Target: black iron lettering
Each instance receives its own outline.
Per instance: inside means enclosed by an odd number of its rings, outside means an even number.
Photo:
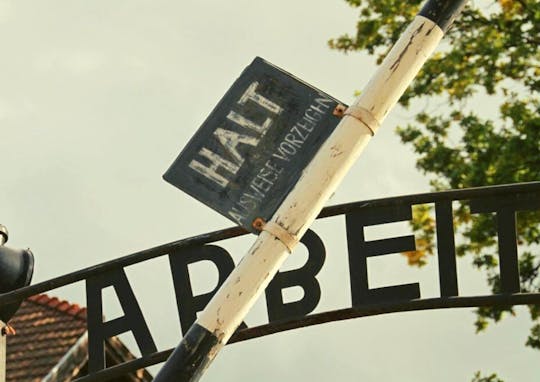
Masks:
[[[267,307],[269,320],[271,322],[302,317],[312,312],[317,306],[320,300],[321,292],[320,285],[316,278],[325,261],[326,253],[324,245],[320,237],[313,230],[308,230],[301,240],[308,250],[308,259],[305,265],[298,269],[282,272],[278,272],[265,290]],[[282,290],[293,286],[300,286],[304,291],[304,295],[300,300],[286,303],[283,302]]]
[[[532,194],[510,194],[497,197],[478,199],[472,199],[470,203],[471,213],[496,213],[496,219],[498,242],[500,274],[501,284],[501,293],[517,293],[521,291],[520,284],[518,258],[516,235],[516,211],[525,210],[535,210],[540,208],[540,196],[537,192]]]
[[[438,260],[440,292],[441,297],[447,297],[458,296],[458,284],[456,266],[456,261],[454,233],[452,206],[452,200],[435,202],[436,224]]]
[[[142,354],[146,355],[154,353],[157,349],[123,268],[118,268],[86,279],[88,342],[88,351],[89,355],[88,364],[89,373],[96,372],[105,368],[104,341],[109,338],[126,332],[131,331]],[[113,286],[124,313],[124,316],[103,323],[103,308],[102,289]]]
[[[402,300],[410,300],[420,298],[419,284],[415,283],[381,288],[369,289],[368,283],[367,262],[368,257],[400,252],[405,251],[412,251],[416,249],[414,237],[412,235],[379,240],[371,241],[365,241],[364,228],[366,226],[408,220],[412,219],[411,204],[405,205],[363,208],[351,213],[346,214],[346,226],[348,246],[351,295],[353,307],[369,303]]]

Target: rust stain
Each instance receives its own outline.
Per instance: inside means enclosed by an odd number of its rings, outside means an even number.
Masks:
[[[344,113],[346,109],[346,108],[344,105],[340,104],[338,104],[333,111],[332,115],[339,117],[343,117]]]
[[[263,218],[259,217],[257,217],[257,218],[253,220],[252,225],[257,231],[262,231],[266,222]]]
[[[222,325],[224,321],[220,319],[220,314],[221,308],[220,306],[217,310],[216,316],[217,314],[216,321],[217,325],[220,326]]]
[[[336,146],[332,146],[331,149],[331,157],[334,158],[335,158],[343,154],[343,152],[340,148]]]

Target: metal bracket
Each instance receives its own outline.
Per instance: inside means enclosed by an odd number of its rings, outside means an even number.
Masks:
[[[375,131],[379,129],[380,123],[373,115],[370,111],[363,107],[356,105],[352,105],[347,108],[343,104],[338,104],[333,111],[333,115],[340,117],[348,115],[358,120],[368,127],[373,137],[375,135]]]
[[[333,115],[339,117],[343,117],[345,112],[347,108],[345,105],[341,104],[337,104],[333,111]]]
[[[290,254],[292,250],[299,240],[296,235],[292,234],[280,225],[274,222],[267,222],[263,219],[259,217],[252,222],[252,226],[259,231],[265,231],[267,232],[282,242],[287,248]]]

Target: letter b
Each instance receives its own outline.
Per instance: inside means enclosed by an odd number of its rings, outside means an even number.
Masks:
[[[282,272],[278,272],[265,290],[269,322],[302,317],[310,313],[317,307],[320,300],[321,292],[320,286],[315,276],[319,273],[324,263],[326,254],[324,245],[321,239],[315,232],[309,230],[300,241],[308,248],[308,259],[305,265],[298,269]],[[304,290],[304,295],[300,300],[292,302],[284,303],[282,293],[283,289],[295,286],[299,286]]]

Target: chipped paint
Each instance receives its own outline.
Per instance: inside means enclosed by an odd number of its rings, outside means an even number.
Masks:
[[[370,140],[373,132],[367,124],[356,118],[345,117],[319,150],[308,166],[304,170],[298,182],[265,226],[272,225],[281,227],[289,236],[272,234],[263,229],[255,242],[242,261],[235,269],[224,284],[211,300],[194,325],[204,328],[218,338],[220,344],[226,343],[242,322],[247,313],[309,227]],[[432,21],[422,16],[417,16],[387,56],[375,75],[353,105],[370,111],[375,120],[381,124],[388,112],[393,107],[439,42],[444,32]],[[220,347],[214,345],[207,355],[210,360],[214,358]],[[209,362],[201,362],[200,366],[204,370]]]
[[[432,21],[422,16],[417,16],[407,29],[382,63],[377,73],[372,78],[360,96],[354,104],[369,110],[377,121],[382,121],[397,102],[425,61],[436,47],[443,35],[442,30]]]
[[[225,341],[233,334],[257,298],[259,293],[266,287],[283,262],[316,217],[329,197],[334,193],[338,185],[372,137],[370,128],[356,118],[343,118],[333,134],[329,137],[310,164],[304,171],[300,180],[268,223],[278,225],[296,239],[293,243],[284,244],[273,235],[263,230],[254,244],[230,278],[218,292],[198,319],[197,323],[212,332],[219,330],[223,332]],[[423,17],[417,17],[383,63],[374,78],[363,92],[355,104],[370,111],[378,121],[382,121],[386,114],[397,101],[411,80],[442,37],[442,31],[431,33],[427,38],[428,31],[434,28],[434,23]],[[390,86],[383,85],[390,75]],[[218,308],[220,320],[216,321]]]
[[[391,72],[395,72],[404,55],[406,54],[410,46],[414,44],[414,40],[416,37],[422,30],[425,24],[426,23],[422,23],[417,29],[413,31],[411,35],[407,44],[399,55],[395,62],[389,68]]]

